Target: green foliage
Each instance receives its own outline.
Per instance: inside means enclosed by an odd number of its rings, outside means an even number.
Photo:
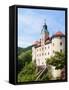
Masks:
[[[17,68],[19,73],[23,67],[24,67],[26,63],[30,63],[32,60],[32,54],[31,50],[27,50],[29,51],[23,52],[18,56],[18,61],[17,61],[18,63]]]
[[[54,56],[51,56],[51,58],[48,58],[46,61],[47,64],[50,65],[56,66],[56,69],[62,69],[64,67],[65,63],[65,54],[63,53],[57,52],[56,51]]]
[[[20,55],[22,53],[32,49],[32,46],[29,46],[25,48],[18,47],[18,55]]]
[[[24,50],[24,48],[18,47],[18,55],[20,55]]]
[[[17,58],[23,60],[24,64],[25,62],[29,63],[32,59],[32,54],[31,50],[26,51],[24,54],[24,52],[20,54],[22,55],[17,56],[19,57]]]
[[[35,63],[34,65],[31,61],[29,64],[25,64],[25,66],[18,75],[18,82],[23,82],[35,80],[35,69],[36,71]]]

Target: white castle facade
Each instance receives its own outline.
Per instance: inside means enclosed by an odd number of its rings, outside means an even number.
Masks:
[[[65,50],[65,36],[62,32],[58,31],[60,32],[57,32],[50,37],[49,34],[48,29],[46,24],[45,22],[41,31],[41,38],[38,42],[37,40],[33,45],[32,50],[32,61],[35,61],[37,66],[42,66],[46,67],[46,62],[47,58],[49,58],[55,54],[53,53],[57,51],[60,52],[64,52]]]

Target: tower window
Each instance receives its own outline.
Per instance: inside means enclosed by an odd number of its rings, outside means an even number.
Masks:
[[[49,46],[48,47],[49,49]]]
[[[53,45],[54,47],[54,42]]]
[[[60,52],[62,52],[62,49],[60,49]]]
[[[62,45],[62,42],[60,42],[60,45]]]
[[[45,48],[46,50],[46,47]]]
[[[46,53],[45,54],[46,56]]]

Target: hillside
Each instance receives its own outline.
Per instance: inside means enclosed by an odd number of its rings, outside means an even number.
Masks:
[[[32,49],[32,45],[25,48],[19,47],[18,48],[18,55],[19,55],[23,52],[25,52]]]

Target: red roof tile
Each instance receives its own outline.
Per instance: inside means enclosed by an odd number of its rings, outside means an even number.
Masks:
[[[58,36],[65,35],[63,33],[59,31],[58,33],[57,31],[55,35]]]

